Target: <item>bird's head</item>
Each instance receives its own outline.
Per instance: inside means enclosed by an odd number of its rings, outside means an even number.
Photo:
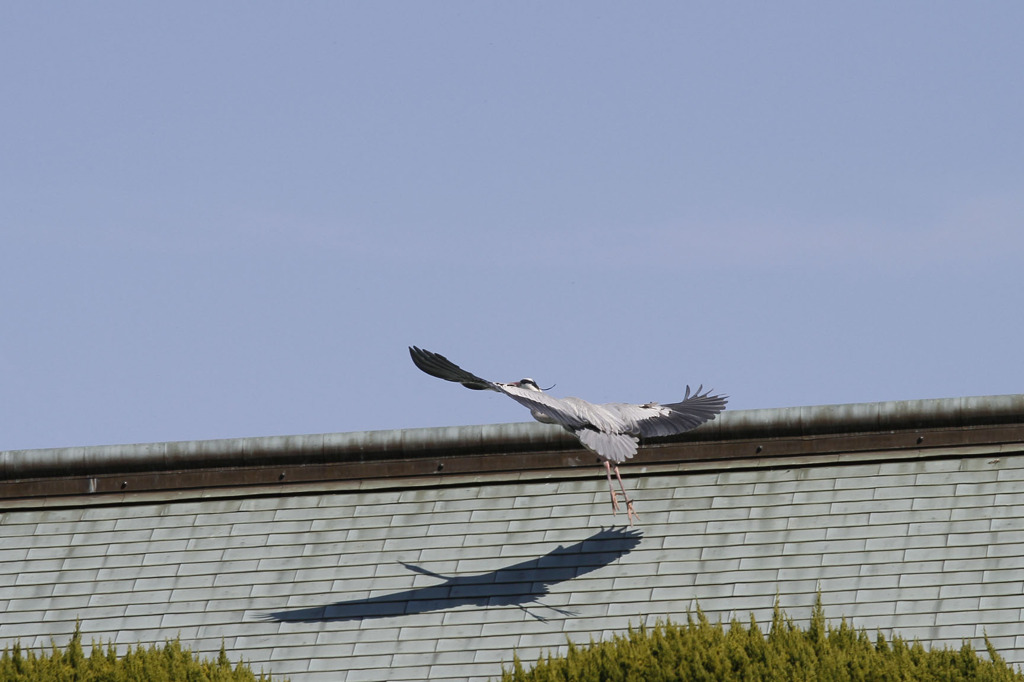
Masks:
[[[543,392],[543,391],[537,384],[534,379],[530,378],[524,378],[516,382],[513,382],[511,385],[528,390]]]

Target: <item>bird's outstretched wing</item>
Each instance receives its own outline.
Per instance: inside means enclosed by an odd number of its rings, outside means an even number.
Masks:
[[[459,383],[468,388],[475,390],[500,390],[493,382],[483,379],[459,367],[442,355],[413,346],[409,348],[412,360],[419,369],[432,376],[446,380]]]
[[[438,378],[458,383],[475,390],[491,390],[505,394],[531,410],[546,418],[546,421],[574,429],[582,428],[592,423],[593,415],[586,414],[585,407],[594,407],[583,401],[577,401],[580,405],[573,403],[575,399],[561,400],[539,391],[530,390],[507,384],[501,384],[483,379],[459,367],[442,355],[413,346],[409,349],[414,364],[424,372]]]
[[[616,413],[625,421],[633,423],[640,437],[654,437],[675,435],[692,429],[714,418],[726,408],[727,396],[711,395],[710,390],[702,394],[703,386],[699,387],[692,396],[688,385],[683,401],[663,405],[655,403],[639,405],[617,403],[607,404],[602,406]]]
[[[511,384],[502,384],[498,383],[495,389],[531,410],[531,414],[539,421],[557,424],[572,430],[586,427],[595,424],[597,416],[589,413],[586,407],[594,407],[582,400],[571,398],[560,399],[539,391],[522,388]],[[606,426],[602,421],[601,426]]]

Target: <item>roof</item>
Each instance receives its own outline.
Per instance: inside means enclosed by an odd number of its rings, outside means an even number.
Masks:
[[[1008,661],[1024,663],[1024,395],[733,412],[686,437],[649,444],[623,472],[642,520],[633,530],[611,515],[607,484],[594,459],[555,429],[539,425],[510,425],[28,452],[24,459],[4,452],[0,530],[0,647],[18,638],[29,647],[65,641],[79,618],[87,641],[110,639],[124,645],[174,638],[211,656],[224,644],[231,656],[297,680],[490,679],[517,649],[524,661],[565,647],[565,637],[584,643],[669,617],[679,619],[698,605],[712,618],[768,618],[776,598],[798,621],[807,617],[819,589],[827,618],[852,617],[855,625],[959,647],[962,637],[978,647],[985,632]]]

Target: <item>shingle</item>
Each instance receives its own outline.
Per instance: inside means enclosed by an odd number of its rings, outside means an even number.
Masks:
[[[870,601],[852,601],[847,603],[842,606],[841,613],[847,617],[859,619],[869,619],[877,618],[881,616],[889,617],[896,615],[896,603],[892,601],[884,601],[880,602]],[[861,620],[859,625],[864,626],[864,621]]]
[[[488,637],[482,641],[483,646],[472,652],[473,656],[472,661],[475,663],[499,663],[503,661],[511,661],[512,653],[518,645],[519,639],[518,635],[506,635],[502,636],[492,636]],[[440,664],[445,661],[439,661]]]
[[[43,521],[46,525],[57,523],[69,522],[76,523],[82,519],[85,509],[71,507],[67,508],[54,508],[43,511],[24,512],[20,513],[16,512],[11,516],[16,518],[23,513],[25,519],[37,519]]]
[[[433,534],[424,537],[407,537],[385,540],[381,551],[390,552],[400,552],[420,550],[425,547],[436,548],[459,548],[465,538],[455,535]]]
[[[351,665],[345,678],[345,682],[388,682],[390,678],[389,669],[390,671],[390,660],[386,661],[381,657],[374,657],[366,662],[359,662],[358,659],[349,659],[347,663]],[[438,679],[445,679],[442,676]]]
[[[777,580],[781,581],[813,579],[817,580],[832,577],[849,577],[850,573],[848,567],[839,567],[847,570],[838,570],[834,567],[823,567],[817,564],[801,566],[794,565],[774,568]],[[746,569],[751,570],[748,562]]]
[[[823,587],[829,592],[851,591],[856,592],[860,590],[871,588],[886,589],[900,586],[902,575],[898,574],[877,576],[867,576],[857,575],[838,577],[823,577],[821,581]],[[925,584],[934,584],[934,579],[930,582]]]
[[[997,504],[995,495],[958,496],[955,501],[955,507],[959,509],[974,507],[991,507]],[[951,501],[949,498],[937,497],[915,497],[911,508],[915,510],[942,509],[948,509],[951,505]],[[1024,503],[1024,495],[1020,501]]]
[[[878,462],[867,462],[855,464],[843,464],[825,467],[810,467],[800,472],[800,476],[807,479],[824,478],[868,478],[880,475],[882,463]]]
[[[874,514],[889,512],[896,512],[911,509],[914,501],[912,497],[897,498],[880,500],[874,499],[835,502],[831,505],[830,512],[834,514],[853,514],[866,512]]]
[[[183,524],[171,523],[166,523],[167,519],[158,516],[144,515],[133,515],[115,519],[112,529],[105,524],[93,523],[98,531],[102,526],[103,530],[118,532],[141,530],[151,531],[156,526],[163,525],[169,527],[178,526]],[[137,514],[141,510],[135,510]]]
[[[788,554],[783,550],[779,555],[747,557],[739,558],[739,570],[756,570],[779,569],[789,567],[820,566],[822,562],[822,555]]]
[[[951,533],[968,533],[983,532],[990,529],[991,523],[990,519],[977,519],[955,520],[950,520],[930,522],[919,522],[910,524],[910,535],[947,535]]]
[[[1011,591],[1007,593],[1015,593],[1024,592],[1024,581],[1021,580],[1021,574],[1019,570],[1014,568],[1003,568],[1001,569],[987,569],[983,571],[980,581],[992,586],[992,590],[998,590],[997,584],[1003,584]],[[1021,589],[1016,589],[1018,585]],[[998,594],[1001,592],[994,592]]]
[[[939,586],[939,597],[942,599],[961,599],[973,597],[979,597],[986,592],[984,586],[977,583],[958,583],[956,584],[943,584]]]
[[[995,531],[1010,530],[1015,530],[1019,531],[1024,530],[1024,517],[1017,507],[1006,507],[999,510],[1016,510],[1012,516],[1010,513],[1003,514],[991,512],[996,510],[990,510],[990,515],[988,518],[991,530]]]
[[[868,524],[872,525],[881,524],[904,523],[949,522],[953,511],[947,507],[923,510],[919,509],[913,509],[905,511],[887,511],[868,514]]]
[[[167,564],[160,566],[142,566],[141,562],[146,558],[145,554],[138,555],[116,556],[105,557],[104,566],[97,571],[97,580],[104,581],[118,581],[145,576],[152,577],[172,575],[181,570],[182,565]]]
[[[1024,595],[1019,594],[1006,594],[980,597],[980,601],[979,608],[987,613],[993,609],[1024,609]]]
[[[350,534],[355,530],[361,528],[383,528],[387,525],[381,523],[381,519],[360,519],[357,526],[356,519],[350,518],[345,518],[336,515],[312,519],[311,531],[336,531],[345,532]]]
[[[825,536],[829,542],[828,546],[833,548],[833,541],[855,539],[865,540],[865,545],[867,539],[876,539],[880,537],[903,537],[909,534],[909,523],[892,523],[889,524],[836,526],[828,529]]]
[[[1008,628],[1001,624],[992,624],[992,626],[977,626],[974,635],[975,639],[972,644],[976,651],[985,651],[984,637],[987,637],[990,643],[993,645],[997,652],[1004,652],[1013,650],[1015,646],[1015,640],[1016,628],[1011,626]]]
[[[959,460],[931,460],[924,462],[917,460],[902,460],[879,463],[879,475],[898,475],[921,472],[925,466],[930,474],[937,474],[955,472],[959,470]]]
[[[870,495],[859,489],[847,489],[843,490],[825,489],[808,490],[802,489],[793,493],[792,505],[812,505],[824,503],[831,505],[840,502],[856,501],[870,499]]]
[[[185,579],[179,579],[172,589],[171,601],[180,602],[196,602],[205,599],[210,600],[212,590],[207,586],[198,587],[178,586],[182,584],[188,585],[189,581]],[[248,597],[252,587],[245,585],[237,585],[235,586],[220,586],[216,588],[214,596],[219,599],[238,597]]]
[[[774,533],[785,530],[789,527],[788,519],[784,517],[757,517],[752,515],[745,520],[742,525],[745,530],[745,536],[749,539],[761,533]],[[708,532],[711,533],[715,532],[714,528],[732,531],[736,530],[736,524],[733,522],[726,522],[722,523],[708,522]]]
[[[873,499],[881,499],[902,498],[911,495],[919,497],[948,497],[955,494],[953,485],[947,485],[943,486],[919,486],[911,490],[910,486],[881,487],[874,490]]]
[[[732,544],[717,546],[704,547],[701,553],[701,559],[706,560],[737,558],[746,559],[764,557],[776,557],[782,555],[786,543],[780,542],[764,544]]]
[[[468,537],[508,532],[508,522],[504,520],[497,520],[490,522],[477,522],[473,524],[474,532],[472,536],[465,535],[466,523],[433,523],[424,530],[422,526],[415,529],[410,529],[407,534],[399,535],[388,533],[391,537],[407,537],[414,538],[424,536],[438,536],[457,537],[463,541]]]
[[[193,526],[198,527],[242,524],[249,526],[271,522],[276,512],[274,510],[244,511],[236,510],[241,501],[235,501],[232,511],[213,511],[205,513],[198,513],[194,515]]]
[[[993,495],[999,494],[1001,496],[1007,494],[1007,487],[1004,481],[997,481],[991,480],[983,482],[965,482],[959,481],[956,483],[954,495],[958,497]]]
[[[787,528],[793,529],[802,528],[825,528],[843,525],[863,524],[868,522],[868,513],[852,515],[836,514],[831,514],[831,505],[828,501],[821,503],[797,505],[793,506],[783,516],[788,519]],[[780,512],[785,510],[779,509]]]
[[[30,553],[34,551],[41,552],[35,548],[24,547],[22,548],[16,548],[4,547],[0,556],[0,575],[17,572],[16,564],[20,564],[30,557]],[[60,556],[62,550],[58,548],[45,548],[42,552],[37,555],[41,558],[46,557]]]
[[[883,475],[879,473],[875,475],[861,476],[840,476],[835,479],[835,490],[850,489],[863,489],[869,491],[868,496],[872,496],[874,492],[882,488],[895,487],[905,489],[916,484],[916,477],[913,473],[900,475]]]
[[[667,524],[737,520],[744,520],[750,517],[751,509],[747,507],[723,508],[713,509],[709,508],[675,509],[669,511],[668,517],[662,522]]]
[[[23,539],[25,543],[32,543],[36,536],[36,523],[2,523],[6,520],[4,515],[0,513],[0,530],[2,530],[5,541],[5,547],[18,546],[29,546],[18,543],[18,541]],[[70,533],[63,533],[65,537]]]
[[[994,559],[992,569],[1008,566],[1012,566],[1016,565],[1013,560],[1020,557],[1019,545],[1012,543],[1007,543],[1003,544],[995,544],[988,547],[986,555]]]
[[[800,480],[794,477],[777,477],[778,472],[768,472],[760,471],[758,479],[754,484],[754,494],[769,494],[805,492],[817,490],[834,490],[836,478],[807,480]]]
[[[19,565],[11,567],[14,572],[21,573],[51,571],[58,571],[62,569],[65,561],[63,555],[59,555],[48,558],[33,558],[19,563]],[[51,555],[51,552],[46,553]]]
[[[59,542],[69,534],[82,532],[95,533],[108,533],[113,530],[116,522],[112,520],[107,521],[83,522],[39,523],[35,525],[33,536],[41,541],[47,536],[56,536],[52,540]]]
[[[108,547],[108,553],[131,553],[138,550],[138,543],[151,541],[153,530],[149,528],[119,531],[91,531],[76,533],[70,544],[75,545],[102,545]]]
[[[465,523],[471,520],[474,512],[466,511],[435,513],[428,516],[415,514],[401,515],[397,515],[389,518],[390,522],[388,525],[394,527],[421,527],[436,524],[446,524]],[[489,510],[500,519],[502,514],[497,510]]]

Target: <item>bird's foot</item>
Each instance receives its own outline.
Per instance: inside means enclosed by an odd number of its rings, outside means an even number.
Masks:
[[[639,516],[635,511],[632,500],[623,493],[616,492],[612,494],[613,515],[617,515],[617,513],[620,509],[620,506],[617,500],[618,495],[622,494],[626,504],[627,517],[629,521],[629,525],[633,526],[633,517],[636,517],[636,521],[639,522]]]
[[[626,500],[627,504],[627,516],[629,520],[629,524],[632,528],[633,524],[633,517],[635,517],[638,524],[641,521],[633,506],[633,502],[627,498]]]

